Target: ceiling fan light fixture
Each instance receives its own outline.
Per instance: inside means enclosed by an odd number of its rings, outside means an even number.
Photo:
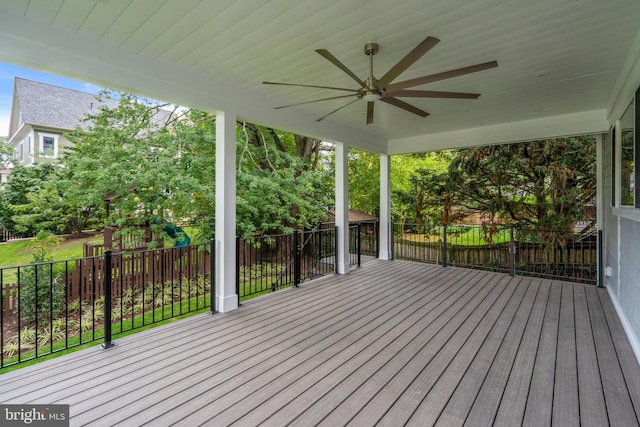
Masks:
[[[382,95],[378,92],[371,92],[362,96],[362,99],[368,102],[373,102],[381,99],[382,97]]]

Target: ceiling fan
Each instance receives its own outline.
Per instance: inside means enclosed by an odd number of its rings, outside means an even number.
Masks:
[[[438,98],[477,99],[481,94],[467,93],[417,90],[407,90],[405,89],[428,83],[498,67],[497,61],[493,61],[456,69],[429,75],[400,82],[392,83],[395,79],[415,62],[435,46],[441,40],[430,36],[425,39],[380,78],[376,79],[373,74],[373,56],[380,50],[377,43],[367,43],[364,47],[364,52],[369,58],[369,77],[363,81],[326,49],[319,49],[315,51],[346,73],[361,86],[357,89],[291,83],[263,82],[263,84],[305,87],[326,89],[352,92],[351,94],[331,97],[276,107],[278,109],[329,100],[354,97],[355,99],[319,118],[315,121],[320,121],[359,100],[367,101],[367,124],[373,123],[375,102],[381,101],[426,118],[430,114],[397,98]]]

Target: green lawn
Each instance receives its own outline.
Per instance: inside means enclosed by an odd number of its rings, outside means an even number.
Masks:
[[[32,259],[31,240],[18,240],[0,244],[0,267],[16,266],[30,263]],[[63,240],[58,247],[52,249],[51,253],[53,260],[65,260],[79,258],[83,256],[83,246],[84,242],[89,242],[95,244],[101,244],[103,240],[102,234],[93,236],[87,236],[80,238],[74,238]]]
[[[452,245],[477,246],[486,245],[487,242],[481,230],[476,227],[452,226],[447,229],[447,242]],[[418,243],[433,243],[443,241],[443,227],[436,227],[428,233],[420,233],[406,232],[400,237],[406,241]],[[510,238],[508,229],[502,229],[493,236],[492,243],[495,244],[509,242]]]
[[[32,259],[31,240],[18,240],[5,243],[0,243],[0,267],[5,267],[22,265],[30,263]],[[85,241],[94,244],[103,244],[103,238],[102,233],[92,236],[85,236],[78,238],[68,238],[62,241],[59,246],[51,250],[51,255],[53,260],[58,261],[79,258],[83,257],[83,245]],[[191,237],[192,243],[196,242],[195,236],[197,236],[198,230],[192,227],[185,227],[184,231]],[[165,247],[171,247],[174,243],[172,239],[167,236],[165,239]]]

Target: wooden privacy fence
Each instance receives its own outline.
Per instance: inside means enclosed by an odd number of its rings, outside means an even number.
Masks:
[[[211,253],[207,244],[173,248],[132,252],[112,253],[112,297],[119,297],[129,290],[139,290],[151,285],[162,285],[168,282],[188,284],[192,280],[196,280],[204,275],[209,276],[211,272]],[[100,256],[41,264],[41,266],[49,266],[55,273],[51,275],[53,280],[52,288],[58,287],[60,292],[65,292],[67,301],[81,300],[93,301],[104,296],[105,256]],[[16,315],[18,307],[18,277],[34,266],[22,266],[3,270],[3,277],[1,281],[2,318],[6,321]]]
[[[5,242],[13,239],[20,238],[16,236],[15,236],[9,232],[9,231],[2,227],[0,227],[0,242]]]
[[[112,296],[117,297],[128,290],[140,289],[149,284],[163,284],[170,281],[190,280],[211,272],[211,254],[200,246],[191,246],[166,249],[112,253]],[[69,299],[72,300],[92,295],[95,299],[104,296],[104,257],[90,257],[76,260],[68,288]]]

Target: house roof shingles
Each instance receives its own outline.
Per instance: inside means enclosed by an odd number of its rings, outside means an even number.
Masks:
[[[99,105],[106,105],[114,109],[118,104],[118,100],[106,99],[101,102],[96,99],[95,95],[20,78],[15,78],[15,94],[17,95],[21,113],[21,123],[71,130],[82,124],[82,119],[87,113],[96,112]]]

